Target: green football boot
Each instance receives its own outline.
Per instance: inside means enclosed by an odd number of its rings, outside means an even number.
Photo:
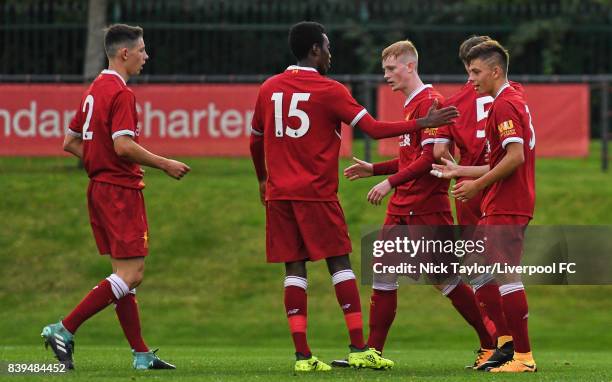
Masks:
[[[382,357],[381,352],[373,348],[370,348],[365,350],[361,350],[351,347],[351,351],[348,356],[348,366],[356,368],[367,368],[379,370],[390,369],[394,367],[394,362],[388,359]]]
[[[311,358],[305,359],[298,359],[295,364],[294,369],[297,372],[325,371],[330,371],[331,367],[314,356],[309,357]]]
[[[160,359],[155,353],[160,349],[156,349],[148,352],[138,352],[132,351],[134,358],[133,364],[133,368],[137,370],[158,369],[177,369],[174,365]]]
[[[73,359],[74,345],[73,334],[66,329],[61,322],[50,324],[44,327],[41,333],[41,335],[44,339],[45,348],[51,347],[54,354],[60,363],[65,365],[67,369],[74,369]]]

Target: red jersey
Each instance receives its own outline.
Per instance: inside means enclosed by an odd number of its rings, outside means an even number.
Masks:
[[[83,141],[83,163],[90,179],[96,181],[108,183],[130,188],[140,189],[144,188],[143,173],[139,165],[119,157],[115,152],[113,142],[118,136],[129,135],[138,143],[139,130],[137,126],[137,117],[135,96],[118,73],[110,70],[103,70],[101,74],[96,78],[84,94],[76,114],[69,126],[68,134],[81,137]]]
[[[393,215],[419,215],[450,211],[450,205],[448,195],[449,181],[432,176],[429,172],[430,165],[426,171],[416,178],[397,185],[389,203],[387,213]],[[398,173],[422,156],[427,149],[427,155],[431,155],[431,163],[433,163],[433,145],[438,128],[427,128],[413,133],[403,135],[399,137],[399,154]],[[410,94],[404,106],[405,120],[416,119],[425,117],[435,98],[442,104],[445,98],[430,85],[424,85]]]
[[[485,129],[488,110],[493,101],[493,97],[480,95],[475,91],[472,84],[468,82],[455,94],[446,100],[445,106],[456,106],[461,115],[456,119],[452,125],[442,126],[438,129],[436,137],[436,143],[447,143],[454,142],[458,147],[460,154],[460,165],[469,166],[478,166],[486,164],[485,135],[486,137]]]
[[[342,122],[355,126],[367,111],[353,99],[347,88],[338,82],[320,74],[312,67],[289,66],[286,71],[267,80],[260,87],[252,123],[252,134],[264,135],[264,147],[267,171],[266,200],[337,201],[338,179],[338,160],[341,141],[340,127]]]
[[[535,203],[535,149],[536,137],[529,110],[520,92],[506,83],[498,92],[489,112],[486,127],[487,140],[490,148],[490,165],[492,169],[504,158],[506,145],[513,142],[523,144],[524,162],[511,175],[494,183],[486,189],[481,208],[484,216],[495,215],[519,215],[532,217]]]
[[[467,82],[457,93],[448,98],[445,103],[445,106],[456,106],[461,115],[454,122],[454,124],[442,126],[438,129],[436,137],[436,143],[447,143],[454,142],[457,146],[460,152],[460,159],[459,164],[465,166],[479,166],[487,164],[486,157],[486,121],[489,110],[494,100],[492,96],[478,94],[471,83]],[[517,90],[522,93],[522,86],[518,83],[510,81],[510,85]]]

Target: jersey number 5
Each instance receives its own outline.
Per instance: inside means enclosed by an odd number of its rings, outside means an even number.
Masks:
[[[85,140],[89,140],[93,139],[93,132],[88,131],[93,111],[94,99],[92,95],[88,95],[86,98],[82,108],[83,113],[87,112],[86,120],[83,126],[83,130],[82,139]]]
[[[271,99],[274,103],[275,131],[275,137],[283,137],[283,135],[293,138],[299,138],[303,136],[308,132],[310,125],[310,121],[308,115],[302,110],[298,108],[298,103],[302,101],[308,101],[311,93],[293,93],[291,99],[290,105],[287,117],[296,117],[300,119],[300,126],[296,130],[288,126],[285,128],[283,124],[283,97],[284,93],[280,92],[276,92],[272,94]]]

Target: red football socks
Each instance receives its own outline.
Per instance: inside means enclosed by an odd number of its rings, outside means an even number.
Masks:
[[[382,352],[388,332],[395,318],[397,306],[397,290],[388,290],[390,291],[373,289],[373,293],[371,297],[369,324],[370,331],[368,341],[368,346]]]
[[[498,337],[511,335],[507,325],[506,319],[503,308],[502,309],[501,297],[498,286],[494,284],[485,284],[476,290],[475,295],[478,302],[484,309],[489,318],[495,323],[496,333]]]
[[[62,320],[63,326],[74,335],[82,323],[103,309],[116,300],[115,296],[112,289],[111,284],[107,279],[103,279],[97,286],[92,289],[67,317]]]
[[[526,296],[524,289],[520,289],[501,296],[502,300],[503,310],[513,339],[515,352],[522,353],[527,353],[531,351],[528,333],[528,306]]]
[[[139,317],[139,311],[135,294],[129,293],[117,301],[116,306],[116,313],[124,333],[132,349],[136,352],[148,352],[149,350],[144,341],[141,334],[141,329]]]
[[[300,353],[306,357],[311,357],[311,351],[308,345],[306,336],[307,322],[307,296],[305,288],[300,287],[293,285],[288,285],[289,276],[285,281],[284,298],[284,302],[289,323],[289,326],[295,347],[296,352]],[[304,278],[298,278],[304,281],[304,287],[306,281]]]
[[[471,288],[461,281],[447,296],[456,309],[463,317],[476,331],[480,341],[480,345],[482,349],[494,349],[496,346],[495,338],[492,337],[484,323],[483,318],[473,291]]]
[[[365,345],[363,334],[363,329],[362,314],[358,288],[354,274],[351,270],[344,270],[335,273],[332,277],[338,303],[343,311],[345,320],[349,333],[350,340],[352,346],[359,349],[363,349]]]

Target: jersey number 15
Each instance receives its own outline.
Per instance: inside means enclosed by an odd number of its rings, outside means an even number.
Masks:
[[[272,94],[271,99],[274,103],[275,133],[275,137],[283,137],[283,135],[293,138],[299,138],[305,135],[308,131],[310,127],[310,121],[308,115],[302,110],[298,108],[298,103],[304,101],[308,101],[311,93],[292,93],[290,105],[287,117],[296,117],[300,119],[300,125],[296,130],[288,126],[285,127],[283,123],[283,97],[284,93],[280,92],[276,92]]]

